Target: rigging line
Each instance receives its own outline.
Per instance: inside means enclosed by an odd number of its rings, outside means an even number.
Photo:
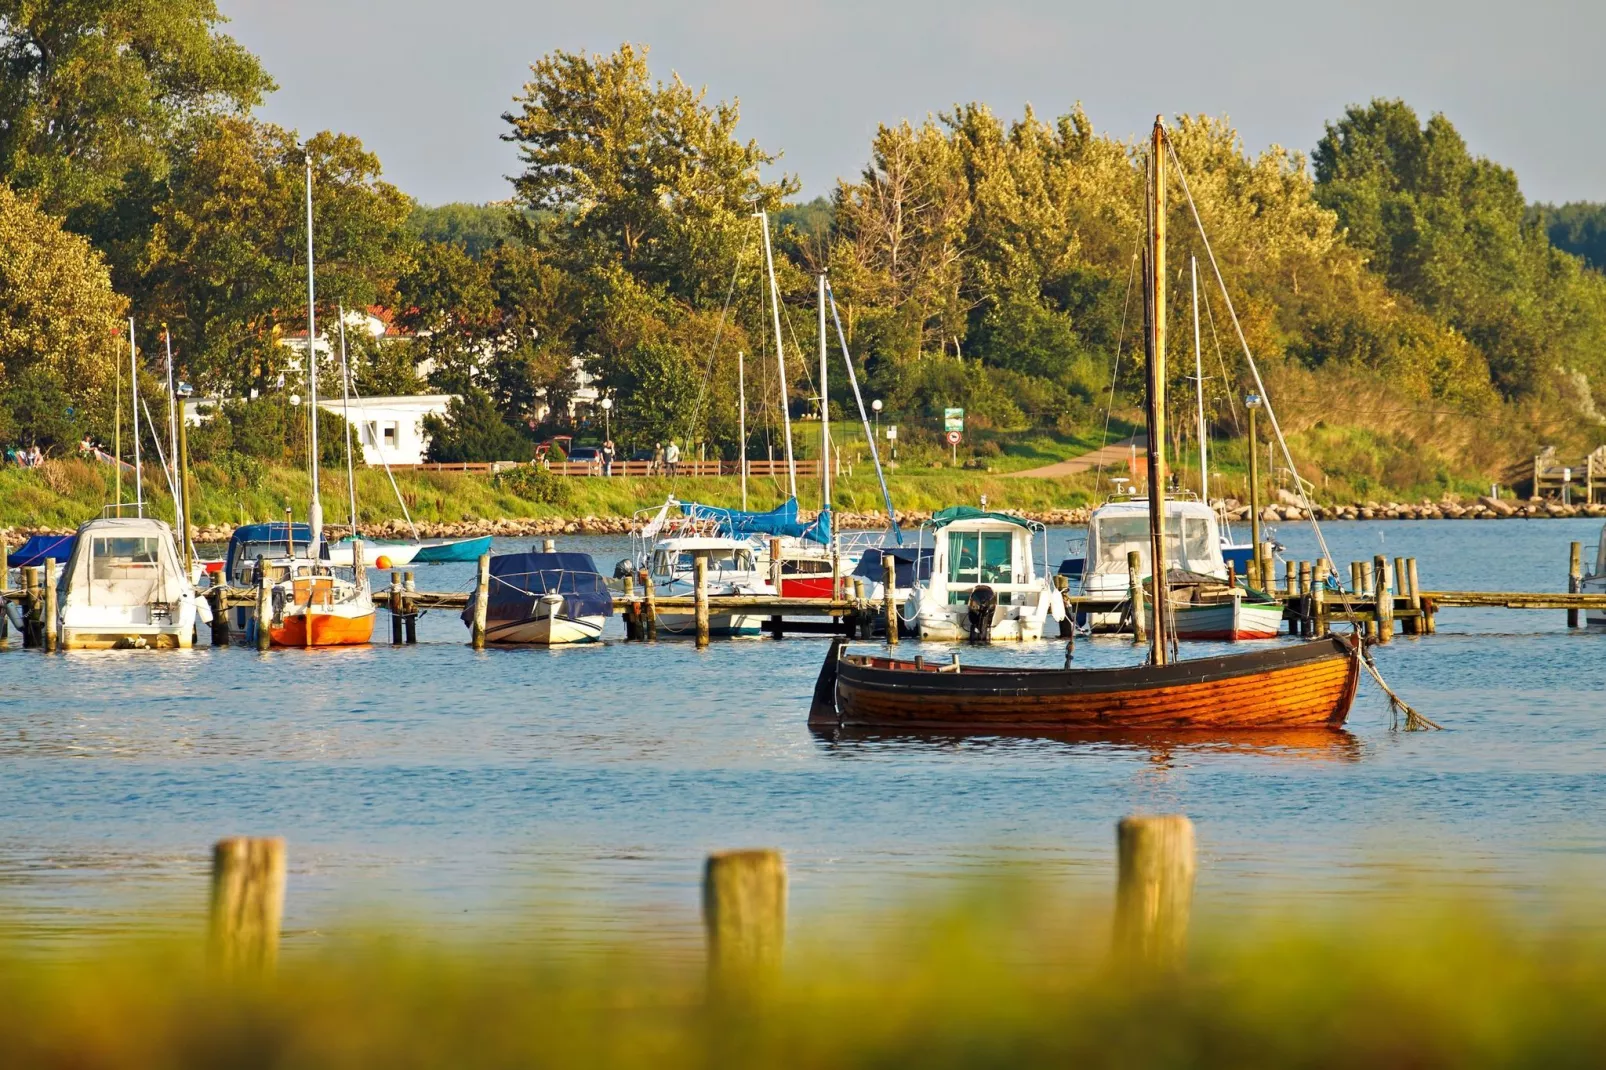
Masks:
[[[703,404],[713,378],[713,370],[719,344],[736,289],[743,260],[751,234],[749,233],[743,240],[735,258],[732,275],[705,367],[703,380],[686,429],[686,436],[689,440],[696,427],[701,414]]]
[[[1101,492],[1104,463],[1103,450],[1108,446],[1108,434],[1119,370],[1120,361],[1130,304],[1132,285],[1138,261],[1137,248],[1141,241],[1141,236],[1135,240],[1124,299],[1110,387],[1096,473],[1094,498],[1097,500]]]
[[[1241,326],[1187,180],[1186,171],[1168,137],[1166,147],[1174,164],[1202,243],[1223,296],[1229,314],[1289,471],[1295,478],[1295,488],[1323,555],[1336,579],[1338,593],[1347,613],[1352,615],[1354,610],[1318,521],[1284,435]],[[1352,623],[1356,643],[1360,644],[1362,659],[1370,674],[1389,698],[1391,714],[1404,713],[1406,731],[1441,727],[1412,708],[1386,683],[1367,649],[1358,624]]]
[[[422,538],[403,498],[377,435],[369,435],[370,439],[373,443],[378,454],[396,498],[416,542]],[[362,396],[354,374],[350,378],[350,392],[360,400]]]
[[[1227,393],[1229,408],[1233,421],[1235,433],[1241,437],[1244,430],[1240,421],[1236,401],[1236,390],[1227,369],[1217,333],[1212,310],[1208,297],[1208,290],[1201,291],[1201,298],[1204,304],[1210,327],[1214,349],[1222,374]]]

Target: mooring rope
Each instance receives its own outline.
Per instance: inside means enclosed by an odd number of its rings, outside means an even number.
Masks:
[[[1166,146],[1177,173],[1202,243],[1258,391],[1265,406],[1275,437],[1294,480],[1295,489],[1335,583],[1346,614],[1353,617],[1353,607],[1312,506],[1260,373],[1249,346],[1189,186],[1185,169],[1169,137]],[[1384,680],[1372,657],[1359,623],[1352,620],[1351,624],[1357,633],[1361,657],[1370,674],[1389,698],[1392,726],[1397,726],[1399,715],[1404,714],[1404,727],[1408,732],[1442,727],[1424,716],[1403,700]]]

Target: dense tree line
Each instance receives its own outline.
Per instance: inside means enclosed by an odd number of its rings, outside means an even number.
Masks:
[[[736,137],[737,105],[711,101],[678,77],[654,79],[644,49],[542,56],[504,122],[522,163],[505,204],[421,207],[383,179],[379,160],[350,134],[299,135],[253,117],[272,82],[257,60],[225,34],[213,0],[37,5],[0,2],[0,270],[8,289],[0,308],[0,434],[60,445],[107,428],[126,314],[140,318],[142,356],[155,356],[159,323],[168,323],[181,377],[236,401],[237,444],[273,422],[240,408],[299,389],[302,372],[284,337],[304,329],[305,243],[301,183],[312,162],[319,309],[382,307],[407,342],[351,337],[359,384],[366,392],[448,391],[465,397],[437,430],[444,450],[506,449],[563,425],[582,378],[614,399],[614,436],[630,447],[674,437],[735,449],[737,352],[745,354],[751,436],[773,442],[779,401],[806,412],[816,393],[814,275],[827,271],[862,382],[900,419],[919,419],[960,404],[981,427],[1074,426],[1137,386],[1142,314],[1134,272],[1143,225],[1143,145],[1098,133],[1084,112],[1003,120],[979,102],[876,131],[862,174],[805,203],[773,151]],[[1330,123],[1310,159],[1278,147],[1251,156],[1228,125],[1206,116],[1179,116],[1171,126],[1182,182],[1171,188],[1171,307],[1187,310],[1190,256],[1200,259],[1213,408],[1223,415],[1243,386],[1244,364],[1193,219],[1197,208],[1249,347],[1269,366],[1383,377],[1395,392],[1475,414],[1509,401],[1556,396],[1586,415],[1606,400],[1606,208],[1527,206],[1512,171],[1473,155],[1445,116],[1422,119],[1401,101],[1374,101]],[[758,211],[770,219],[788,380],[778,379]],[[1192,368],[1190,331],[1171,332],[1177,385]]]

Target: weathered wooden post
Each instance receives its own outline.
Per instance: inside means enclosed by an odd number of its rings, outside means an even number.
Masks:
[[[471,643],[474,650],[484,649],[488,606],[490,556],[488,552],[479,557]]]
[[[1141,556],[1139,551],[1129,551],[1127,558],[1129,578],[1129,596],[1133,626],[1133,640],[1135,644],[1147,643],[1147,626],[1145,617],[1144,598],[1141,573]]]
[[[843,597],[843,590],[841,568],[841,561],[839,552],[834,546],[831,553],[832,576],[831,591],[831,597],[833,601]]]
[[[257,651],[268,651],[271,643],[272,610],[270,588],[265,563],[262,557],[258,556],[255,569],[256,582],[255,601],[255,637]]]
[[[882,556],[883,576],[883,609],[886,633],[886,641],[888,645],[896,645],[899,641],[899,616],[896,595],[896,570],[894,557],[883,550]]]
[[[782,590],[782,544],[780,538],[771,538],[769,546],[770,583],[774,590],[775,595],[779,597]]]
[[[655,586],[650,572],[643,571],[644,590],[645,636],[648,641],[656,641],[658,634],[658,627],[655,594]]]
[[[1413,557],[1407,559],[1408,605],[1418,614],[1408,631],[1412,634],[1421,635],[1428,633],[1427,623],[1420,594],[1418,575],[1417,560]]]
[[[1285,562],[1284,600],[1292,600],[1298,593],[1298,563],[1292,560]]]
[[[544,553],[555,553],[555,539],[548,538],[543,540],[543,544],[542,545]]]
[[[7,579],[9,574],[8,549],[5,543],[4,539],[0,539],[0,596],[7,591]],[[4,606],[0,604],[0,649],[6,648],[9,644],[9,616],[4,610]]]
[[[1069,607],[1069,577],[1056,573],[1053,578],[1053,582],[1065,611],[1064,617],[1059,623],[1059,638],[1073,638],[1075,634],[1075,618]]]
[[[1382,555],[1375,555],[1372,565],[1375,582],[1375,593],[1377,637],[1379,643],[1386,644],[1392,641],[1394,628],[1393,599],[1387,558]]]
[[[1264,586],[1261,582],[1258,554],[1252,554],[1250,559],[1246,564],[1245,583],[1248,588],[1254,590],[1265,590]]]
[[[1312,573],[1312,606],[1314,633],[1318,638],[1326,638],[1331,634],[1326,601],[1326,585],[1328,577],[1328,562],[1324,559],[1316,562]]]
[[[56,560],[52,557],[47,557],[44,562],[43,615],[44,637],[44,647],[47,652],[55,652],[58,648],[58,601],[56,574]]]
[[[1311,561],[1300,562],[1298,583],[1299,609],[1297,616],[1298,632],[1303,637],[1311,637],[1314,631],[1312,608],[1312,599],[1314,567]]]
[[[869,622],[870,613],[867,602],[866,593],[866,585],[863,578],[855,576],[852,580],[853,599],[855,607],[854,617],[855,631],[850,633],[861,639],[869,639],[871,630]]]
[[[1582,575],[1581,554],[1581,542],[1570,542],[1568,581],[1568,593],[1575,594],[1581,592]],[[1576,628],[1580,626],[1580,614],[1578,608],[1569,608],[1567,612],[1567,627]]]
[[[403,613],[404,639],[406,644],[417,645],[417,618],[415,573],[411,570],[406,570],[403,575],[404,609]]]
[[[404,638],[401,611],[401,575],[399,571],[391,571],[387,605],[389,610],[391,627],[391,639],[392,645],[402,645]]]
[[[698,649],[707,648],[709,641],[709,611],[707,585],[707,554],[697,553],[694,557],[693,567],[694,577],[694,616],[696,633],[696,645]]]
[[[27,566],[20,569],[23,600],[23,648],[33,648],[39,646],[41,641],[37,626],[39,611],[39,570],[37,566]]]
[[[211,634],[211,642],[214,647],[227,647],[230,643],[231,637],[230,632],[229,607],[226,590],[220,573],[214,573],[207,597],[212,611]]]
[[[621,587],[624,605],[623,614],[627,641],[637,641],[641,639],[640,628],[640,618],[638,605],[635,600],[635,583],[634,576],[628,574],[621,578]]]
[[[763,983],[778,970],[783,953],[787,902],[787,881],[784,861],[779,851],[768,849],[715,852],[706,859],[702,891],[702,906],[707,942],[710,983],[732,995],[748,985]]]
[[[1193,824],[1183,815],[1123,818],[1118,825],[1118,885],[1115,923],[1117,951],[1132,964],[1154,967],[1173,967],[1180,964],[1185,948],[1196,867],[1196,848]]]
[[[210,921],[212,955],[218,964],[231,971],[271,971],[277,959],[285,891],[285,841],[281,838],[235,838],[222,839],[214,845]]]

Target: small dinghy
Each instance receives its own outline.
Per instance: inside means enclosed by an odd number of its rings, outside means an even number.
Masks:
[[[501,644],[559,645],[592,642],[600,638],[607,619],[613,615],[613,598],[589,554],[528,552],[492,556],[490,563],[490,581],[486,609],[486,641]],[[472,628],[476,609],[476,595],[471,595],[461,619]]]
[[[476,561],[491,549],[492,537],[488,535],[419,545],[411,560],[414,564]]]

